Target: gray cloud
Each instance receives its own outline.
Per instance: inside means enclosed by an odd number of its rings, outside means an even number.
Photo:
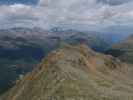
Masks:
[[[133,23],[133,2],[130,0],[82,0],[40,0],[36,6],[24,5],[24,4],[4,5],[0,6],[0,23],[1,21],[0,27],[3,28],[18,26],[30,27],[39,26],[43,28],[50,28],[56,26],[58,26],[70,28],[75,28],[79,29],[79,25],[81,29],[87,29],[88,27],[95,30],[99,29],[104,29],[111,26],[122,25],[132,25]]]
[[[117,5],[120,5],[131,1],[133,0],[97,0],[97,2],[106,3],[104,4],[115,5],[113,6]]]

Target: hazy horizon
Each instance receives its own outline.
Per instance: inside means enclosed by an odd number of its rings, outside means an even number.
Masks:
[[[116,33],[131,33],[133,30],[132,26],[133,20],[133,1],[131,0],[81,0],[67,0],[67,3],[66,0],[20,0],[0,0],[0,11],[1,9],[0,16],[0,20],[1,22],[0,27],[1,29],[5,28],[18,27],[40,27],[46,29],[50,29],[54,27],[59,27],[69,29],[74,29],[83,30],[94,31],[111,33],[115,32]]]

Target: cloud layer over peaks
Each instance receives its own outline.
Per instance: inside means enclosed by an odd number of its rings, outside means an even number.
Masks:
[[[79,29],[79,28],[87,30],[100,30],[113,26],[118,26],[120,25],[129,26],[133,25],[133,4],[132,0],[66,0],[40,0],[37,5],[14,4],[10,5],[1,5],[0,8],[0,27],[3,28],[19,26],[24,27],[30,27],[39,26],[43,28],[48,29],[57,26],[68,28],[72,28]]]

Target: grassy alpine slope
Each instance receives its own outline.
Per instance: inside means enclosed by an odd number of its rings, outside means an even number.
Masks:
[[[38,66],[38,67],[28,74],[21,80],[17,81],[15,86],[8,92],[4,95],[2,96],[0,100],[133,100],[133,79],[132,75],[133,69],[132,65],[128,65],[119,61],[119,60],[112,57],[97,53],[93,51],[84,45],[75,46],[65,45],[56,50],[49,54]]]

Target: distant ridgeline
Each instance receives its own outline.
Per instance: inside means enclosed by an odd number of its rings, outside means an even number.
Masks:
[[[126,39],[124,40],[119,43],[116,44],[111,47],[113,48],[111,48],[105,52],[108,54],[110,54],[114,56],[119,58],[121,60],[129,63],[133,63],[133,35],[131,35]]]

